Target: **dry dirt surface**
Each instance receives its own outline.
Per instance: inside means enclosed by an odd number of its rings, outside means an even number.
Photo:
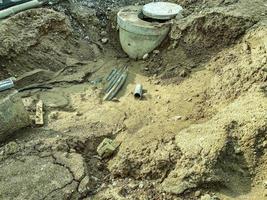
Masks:
[[[267,8],[267,2],[263,0],[220,0],[187,1],[183,0],[171,1],[181,4],[184,8],[184,18],[174,20],[168,37],[156,52],[150,54],[148,59],[139,61],[131,60],[120,50],[115,21],[115,15],[119,7],[132,4],[143,4],[148,1],[110,1],[70,0],[39,8],[25,11],[0,21],[0,78],[17,77],[16,88],[30,117],[35,115],[37,101],[42,100],[44,107],[44,126],[32,125],[14,132],[7,132],[0,142],[0,199],[7,200],[66,200],[111,200],[213,200],[217,199],[226,200],[267,200]],[[128,66],[128,76],[125,84],[114,101],[103,101],[103,90],[106,78],[112,69]],[[98,157],[97,148],[106,137],[114,140],[119,146],[111,156],[104,158]],[[133,91],[137,83],[142,83],[145,92],[141,101],[133,98]],[[1,110],[1,103],[7,93],[0,93],[0,119],[4,116]],[[107,44],[100,41],[104,38],[108,38]]]

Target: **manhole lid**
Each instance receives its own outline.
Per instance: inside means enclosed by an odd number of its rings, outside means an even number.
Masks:
[[[167,20],[173,18],[183,10],[183,8],[179,5],[174,3],[164,2],[151,2],[153,3],[149,3],[143,6],[143,14],[148,17],[150,18],[163,20]]]

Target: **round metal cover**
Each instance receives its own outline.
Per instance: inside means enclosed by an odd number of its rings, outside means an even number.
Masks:
[[[149,3],[143,6],[143,14],[148,17],[153,19],[166,20],[173,18],[183,10],[183,8],[179,5],[174,3],[164,2],[151,2],[153,3]]]

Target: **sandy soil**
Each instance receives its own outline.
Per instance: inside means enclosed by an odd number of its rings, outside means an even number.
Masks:
[[[241,199],[253,199],[262,200],[267,198],[267,102],[266,97],[267,65],[267,5],[264,0],[190,1],[176,1],[185,7],[184,19],[175,20],[168,38],[159,49],[159,53],[152,53],[147,60],[134,61],[127,58],[120,48],[116,30],[114,15],[120,6],[137,3],[145,3],[140,1],[97,1],[65,1],[50,7],[25,11],[0,22],[1,35],[0,58],[1,63],[0,78],[6,78],[12,75],[18,78],[16,86],[30,116],[35,115],[35,104],[40,99],[44,102],[45,122],[44,126],[39,127],[33,124],[12,134],[0,144],[0,199],[131,199]],[[128,65],[128,79],[114,101],[103,101],[103,89],[105,85],[105,79],[111,70]],[[97,154],[97,148],[104,138],[114,139],[120,145],[111,157],[101,159]],[[145,91],[143,99],[138,101],[132,96],[136,83],[141,83]],[[105,44],[100,43],[103,37],[109,38],[109,42]]]

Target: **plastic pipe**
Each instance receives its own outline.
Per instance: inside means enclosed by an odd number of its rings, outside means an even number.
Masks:
[[[12,82],[16,79],[12,77],[13,78],[10,78],[0,81],[0,92],[11,88],[14,87],[14,82]]]
[[[17,91],[12,92],[3,92],[5,93],[0,95],[0,143],[5,141],[6,139],[11,137],[13,132],[20,129],[21,128],[29,126],[31,123],[31,121],[27,112],[24,107],[23,103],[20,97],[21,96],[17,94]]]
[[[11,7],[0,11],[0,19],[2,19],[14,14],[15,14],[21,11],[36,7],[41,6],[44,2],[45,1],[33,0],[32,1],[21,4],[14,6]]]
[[[143,88],[141,84],[137,84],[135,88],[134,95],[135,98],[137,99],[141,99],[142,98]]]

